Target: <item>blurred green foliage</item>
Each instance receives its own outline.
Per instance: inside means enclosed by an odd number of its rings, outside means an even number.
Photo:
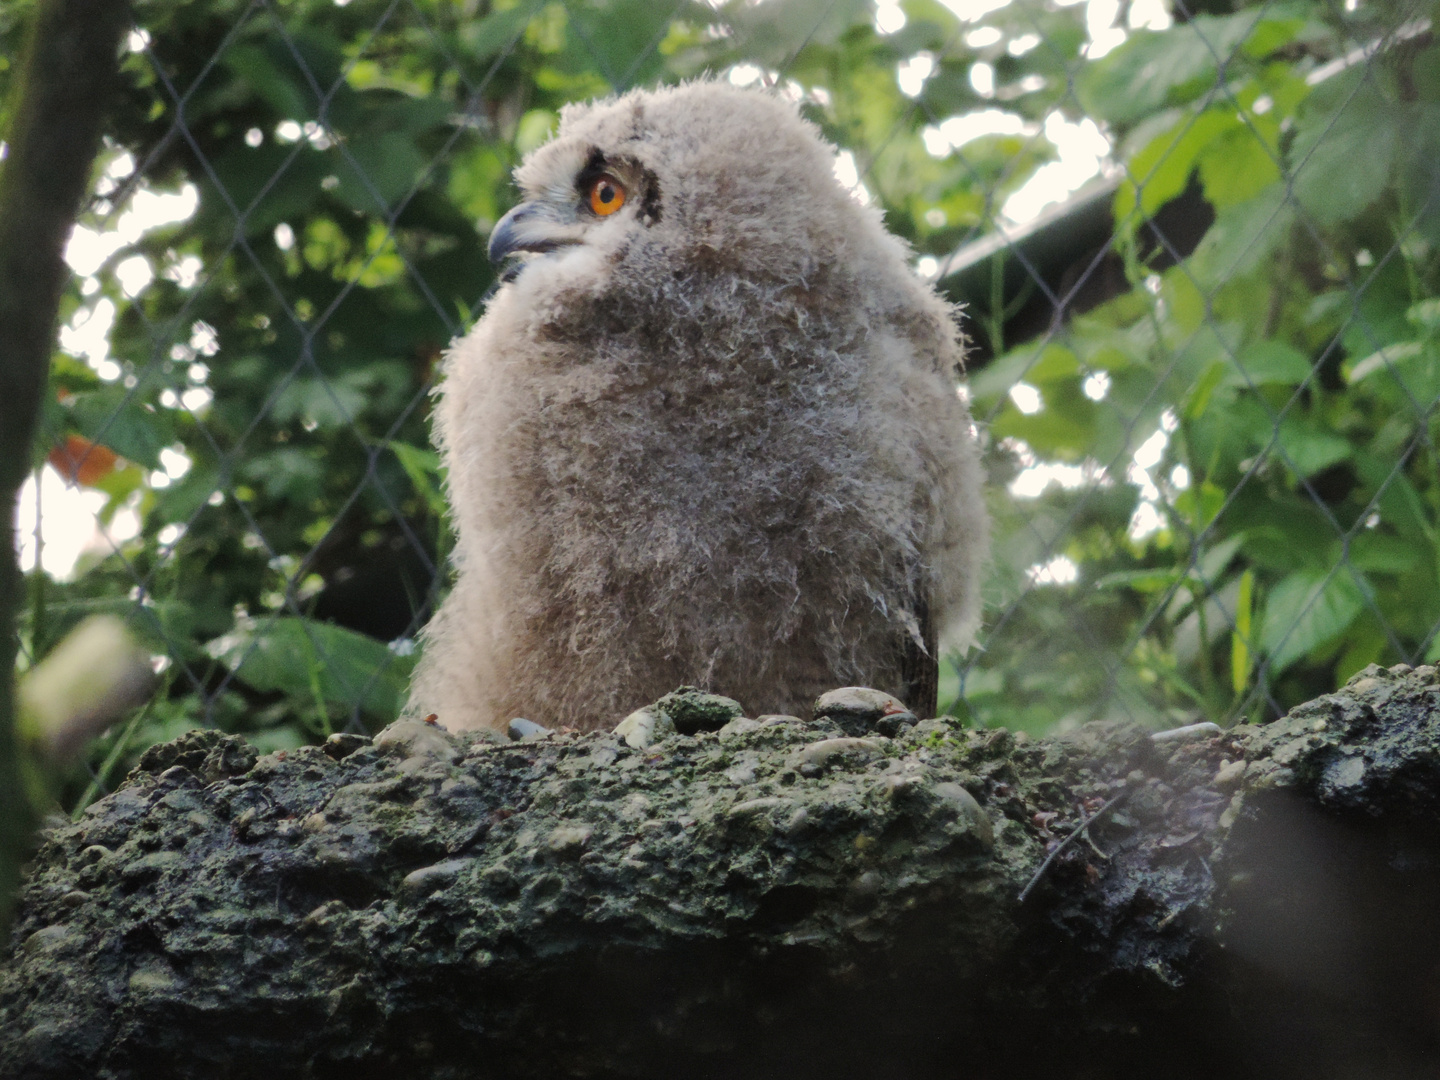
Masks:
[[[989,446],[997,540],[983,650],[947,660],[943,686],[974,721],[1037,730],[1105,714],[1156,724],[1267,715],[1326,690],[1367,663],[1438,658],[1440,489],[1435,450],[1440,373],[1440,51],[1429,31],[1395,36],[1421,9],[1283,0],[1176,20],[1089,60],[1088,5],[1021,0],[962,18],[934,0],[876,7],[860,0],[506,2],[138,0],[124,95],[116,101],[85,227],[110,232],[148,195],[194,191],[199,207],[184,220],[125,234],[94,274],[73,281],[62,316],[73,325],[113,310],[106,359],[57,352],[37,466],[69,435],[112,449],[129,463],[90,481],[107,496],[102,520],[138,514],[139,533],[59,582],[37,572],[22,641],[34,659],[88,612],[121,613],[165,662],[163,693],[92,748],[101,790],[147,745],[196,724],[221,725],[273,750],[393,718],[447,545],[436,459],[427,448],[428,395],[441,351],[478,314],[495,277],[483,254],[488,229],[514,201],[509,171],[552,131],[565,102],[706,73],[775,80],[844,152],[892,230],[934,261],[995,228],[1007,200],[1060,159],[1045,122],[1091,120],[1110,142],[1120,283],[1109,300],[971,370],[968,390]],[[1196,184],[1216,216],[1192,255],[1157,244],[1145,221]],[[384,606],[367,573],[405,565],[402,617],[368,623],[340,602],[350,581],[365,615]],[[946,119],[993,112],[1001,118],[951,150]],[[959,297],[978,326],[1002,323],[1004,297]],[[12,45],[25,2],[0,11],[0,44]],[[127,292],[124,267],[140,257],[154,279]],[[1340,71],[1325,69],[1377,39],[1385,45]],[[91,777],[77,772],[64,798],[87,802]]]
[[[1105,712],[1160,722],[1269,716],[1332,688],[1365,665],[1440,659],[1440,559],[1436,443],[1440,361],[1434,298],[1440,290],[1440,54],[1432,34],[1404,21],[1422,10],[1364,9],[1349,17],[1316,3],[1264,4],[1155,32],[1140,32],[1077,75],[1076,94],[1090,115],[1107,118],[1126,170],[1114,200],[1117,248],[1136,287],[1034,343],[1022,344],[975,376],[971,388],[994,437],[1028,457],[1101,466],[1109,481],[1002,508],[1001,607],[1024,595],[1028,568],[1060,553],[1078,569],[1074,583],[1015,603],[1015,626],[993,636],[970,681],[971,708],[996,722],[1028,709],[1033,726]],[[1179,262],[1145,235],[1144,222],[1196,179],[1215,217],[1193,254]],[[1167,433],[1141,484],[1122,484],[1137,448],[1157,430]],[[1027,414],[1006,392],[1020,379],[1037,389],[1044,407]],[[1153,523],[1149,531],[1127,527],[1143,502]],[[1098,377],[1104,397],[1084,392]]]

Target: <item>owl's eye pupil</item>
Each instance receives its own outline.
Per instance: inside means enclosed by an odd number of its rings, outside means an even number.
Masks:
[[[602,184],[598,193],[599,199],[602,204],[608,204],[614,200],[615,196],[614,188],[608,184]]]

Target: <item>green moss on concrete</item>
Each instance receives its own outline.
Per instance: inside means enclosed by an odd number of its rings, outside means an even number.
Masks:
[[[42,1077],[387,1075],[401,1061],[410,1075],[469,1077],[584,1076],[872,1075],[878,1063],[904,1061],[908,1076],[952,1076],[958,1048],[999,1076],[1011,1065],[1071,1076],[1054,1063],[1080,1046],[1133,1057],[1170,1029],[1177,1008],[1218,1008],[1197,992],[1242,901],[1230,886],[1248,850],[1231,832],[1264,827],[1263,799],[1281,790],[1336,811],[1434,816],[1437,727],[1433,670],[1375,674],[1270,726],[1157,745],[1139,728],[1098,724],[1048,742],[931,719],[886,736],[848,734],[832,721],[745,723],[707,731],[730,707],[684,699],[713,712],[694,735],[675,734],[640,751],[609,734],[560,734],[519,744],[405,721],[371,741],[352,738],[258,758],[240,740],[202,731],[150,752],[124,788],[50,835],[32,873],[11,955],[0,975],[0,1074]],[[1083,818],[1118,794],[1125,797],[1057,858],[1025,905],[1016,898],[1041,861]],[[1015,1040],[1011,1032],[1043,1021],[1044,1038]]]

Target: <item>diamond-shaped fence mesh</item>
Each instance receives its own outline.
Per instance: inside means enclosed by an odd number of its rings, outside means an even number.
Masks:
[[[484,252],[488,230],[515,199],[509,170],[552,131],[564,102],[705,74],[790,95],[838,148],[836,175],[914,247],[916,270],[960,304],[972,345],[964,384],[986,449],[996,536],[981,648],[945,659],[941,704],[976,721],[1037,731],[1100,715],[1156,724],[1269,718],[1372,664],[1440,658],[1440,467],[1440,56],[1426,4],[1142,0],[793,0],[550,2],[151,0],[137,11],[93,195],[67,255],[74,270],[39,448],[48,461],[25,492],[21,515],[37,523],[22,553],[33,586],[21,631],[26,664],[89,612],[120,612],[154,652],[163,690],[94,747],[87,799],[106,788],[143,746],[197,724],[224,726],[273,749],[387,722],[402,704],[417,633],[444,589],[449,536],[426,419],[439,356],[479,313],[496,278]]]

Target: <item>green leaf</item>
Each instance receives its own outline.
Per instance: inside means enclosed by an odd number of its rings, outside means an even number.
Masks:
[[[1072,378],[1082,370],[1074,351],[1059,345],[1049,343],[1037,352],[1033,342],[989,363],[969,380],[969,389],[973,400],[986,403],[1000,400],[1018,383],[1042,384],[1065,378]]]
[[[427,161],[409,136],[396,132],[384,132],[356,140],[348,146],[348,157],[339,158],[335,166],[338,183],[334,193],[353,209],[369,214],[388,214],[395,203],[411,191]]]
[[[1095,445],[1098,415],[1097,403],[1084,396],[1077,379],[1066,382],[1050,382],[1045,387],[1042,410],[1030,415],[1022,414],[1011,402],[991,425],[992,433],[999,437],[1012,436],[1023,440],[1041,456],[1061,461],[1077,461],[1083,459]]]
[[[470,59],[484,61],[513,47],[525,30],[531,19],[545,5],[545,0],[526,0],[507,10],[497,11],[478,20],[464,23],[460,37]]]
[[[448,513],[448,505],[442,492],[445,471],[442,467],[438,453],[406,443],[391,441],[388,445],[395,454],[411,483],[424,500],[427,507],[437,518],[445,518]]]
[[[1379,661],[1389,645],[1388,635],[1371,619],[1363,619],[1347,633],[1343,650],[1334,667],[1334,684],[1340,685],[1368,665]]]
[[[1223,361],[1215,360],[1208,366],[1187,393],[1184,405],[1184,416],[1190,420],[1196,420],[1203,416],[1214,392],[1226,379],[1230,366]]]
[[[302,74],[288,57],[281,59],[272,48],[257,44],[237,43],[224,52],[220,62],[245,81],[281,118],[302,121],[313,119],[318,105],[315,95],[304,81]]]
[[[385,721],[399,714],[414,658],[399,656],[382,642],[339,626],[288,615],[268,620],[244,620],[231,632],[206,644],[206,653],[229,668],[241,682],[260,692],[279,692],[309,700],[317,688],[325,703],[346,710],[356,709]]]
[[[1221,209],[1190,260],[1190,266],[1197,279],[1205,284],[1220,285],[1259,270],[1288,236],[1295,220],[1295,207],[1282,183],[1274,183],[1250,200]]]
[[[1310,377],[1312,370],[1311,361],[1298,350],[1284,341],[1270,339],[1257,342],[1245,347],[1226,373],[1225,384],[1232,386],[1264,385],[1269,384],[1298,385]]]
[[[1119,571],[1104,575],[1095,582],[1094,589],[1103,590],[1126,588],[1145,593],[1156,593],[1166,591],[1179,580],[1192,580],[1187,576],[1182,576],[1173,568],[1151,570]]]
[[[1349,549],[1349,561],[1356,568],[1369,573],[1404,573],[1420,563],[1422,559],[1432,555],[1427,546],[1379,531],[1366,529],[1362,531],[1351,541]]]
[[[1352,385],[1361,381],[1380,371],[1392,370],[1399,364],[1419,358],[1424,353],[1424,342],[1411,340],[1394,343],[1367,356],[1353,365],[1350,369],[1348,380]]]
[[[170,413],[143,403],[122,386],[111,386],[102,389],[75,394],[70,401],[69,411],[78,432],[94,442],[107,446],[121,456],[152,470],[161,468],[159,452],[175,441],[174,420]]]
[[[517,129],[514,142],[516,150],[523,154],[527,153],[548,141],[557,128],[559,119],[557,113],[547,109],[535,109],[526,113],[521,119]]]
[[[1270,673],[1273,677],[1303,658],[1333,644],[1365,609],[1364,595],[1351,574],[1343,569],[1328,571],[1305,569],[1290,574],[1274,587],[1267,601],[1261,647],[1269,656]]]
[[[1213,586],[1223,573],[1246,538],[1243,532],[1225,538],[1204,552],[1197,563],[1197,575],[1208,585]]]
[[[1255,575],[1253,569],[1247,569],[1241,577],[1236,606],[1235,626],[1232,632],[1231,671],[1233,692],[1238,695],[1248,686],[1250,668],[1253,595]]]
[[[1378,505],[1382,520],[1394,528],[1400,535],[1433,547],[1440,539],[1437,535],[1426,500],[1404,474],[1397,474],[1388,478],[1386,485],[1380,495]]]
[[[1367,381],[1378,387],[1398,389],[1400,397],[1423,410],[1440,396],[1440,352],[1434,345],[1419,341],[1403,341],[1389,345],[1357,362],[1350,370],[1349,381],[1351,385]]]
[[[1433,332],[1440,332],[1440,298],[1433,298],[1418,302],[1407,310],[1406,315],[1411,322],[1423,329]]]
[[[1288,156],[1296,199],[1318,225],[1327,226],[1354,218],[1373,203],[1390,180],[1395,153],[1401,142],[1403,112],[1383,97],[1370,80],[1364,80],[1350,97],[1337,93],[1324,96],[1340,98],[1334,108],[1308,108],[1303,110]],[[1306,104],[1316,104],[1317,94]]]
[[[1203,189],[1208,200],[1217,210],[1245,202],[1257,195],[1281,176],[1278,140],[1279,132],[1273,118],[1249,116],[1247,122],[1239,122],[1233,129],[1214,138],[1198,155],[1198,166]]]
[[[213,161],[215,180],[205,177],[201,182],[201,200],[197,224],[205,230],[221,234],[234,231],[235,214],[243,215],[246,235],[253,236],[271,231],[278,223],[301,218],[315,202],[328,171],[325,156],[307,147],[295,148],[269,141],[257,148],[242,146],[217,156]]]
[[[1175,510],[1189,521],[1191,529],[1197,533],[1208,527],[1218,514],[1225,503],[1227,492],[1215,484],[1207,480],[1197,485],[1193,485],[1177,495],[1174,501]]]
[[[1218,57],[1230,60],[1237,52],[1259,59],[1286,45],[1304,30],[1305,18],[1289,16],[1278,4],[1257,19],[1254,10],[1223,17],[1202,15],[1164,31],[1132,31],[1127,41],[1099,61],[1083,67],[1075,87],[1085,111],[1115,123],[1133,123],[1164,107],[1193,99],[1216,82]]]
[[[287,447],[254,455],[243,462],[241,472],[245,478],[262,486],[267,496],[277,499],[290,499],[304,503],[316,498],[322,490],[326,474],[325,465],[318,453],[292,447]]]
[[[1284,452],[1284,462],[1302,477],[1308,477],[1350,456],[1354,450],[1349,440],[1321,426],[1309,417],[1296,415],[1292,412],[1281,421],[1278,434],[1279,445]]]
[[[330,429],[351,425],[364,410],[367,403],[366,384],[370,381],[364,372],[353,371],[334,379],[296,379],[290,382],[276,398],[271,410],[272,419],[277,423],[284,424],[299,421],[315,427]]]
[[[1200,156],[1212,142],[1223,135],[1234,131],[1241,123],[1231,110],[1210,109],[1195,115],[1184,115],[1172,128],[1160,134],[1134,156],[1128,164],[1127,179],[1116,193],[1114,208],[1115,220],[1119,223],[1129,222],[1137,208],[1143,217],[1151,217],[1159,208],[1184,191]]]

